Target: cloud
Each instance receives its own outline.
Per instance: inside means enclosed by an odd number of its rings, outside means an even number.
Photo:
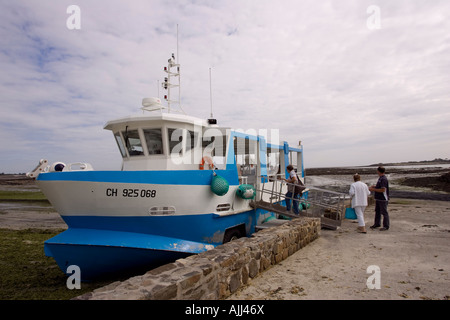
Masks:
[[[121,1],[76,1],[81,10],[81,30],[69,30],[66,26],[68,1],[23,1],[4,3],[0,15],[0,148],[7,151],[0,161],[0,172],[28,171],[42,156],[54,160],[92,162],[96,169],[118,169],[121,159],[111,133],[101,129],[106,121],[138,112],[142,97],[162,95],[164,91],[156,85],[164,76],[162,69],[171,53],[177,50],[176,29],[179,25],[179,58],[182,65],[181,96],[184,110],[191,115],[206,118],[210,115],[209,67],[212,71],[213,111],[220,124],[234,128],[279,129],[281,138],[294,145],[301,139],[305,149],[305,163],[307,167],[333,165],[362,165],[367,163],[416,160],[448,157],[450,112],[448,96],[450,60],[449,20],[450,4],[445,1],[377,1],[380,13],[380,29],[371,30],[367,26],[369,1],[191,1],[135,1],[131,4]]]

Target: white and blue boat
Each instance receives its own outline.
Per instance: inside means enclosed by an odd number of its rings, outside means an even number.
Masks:
[[[158,98],[143,98],[142,113],[106,122],[104,129],[111,131],[123,159],[121,171],[96,171],[87,163],[64,164],[59,162],[49,165],[45,159],[28,175],[35,178],[40,188],[68,226],[67,230],[45,242],[45,255],[53,257],[65,274],[69,266],[75,265],[80,268],[82,280],[90,280],[107,275],[134,270],[147,270],[152,267],[207,250],[238,237],[250,236],[258,226],[277,214],[251,205],[256,200],[269,200],[270,195],[260,192],[263,182],[268,190],[278,176],[287,177],[286,167],[289,163],[295,165],[299,178],[304,179],[303,158],[303,149],[301,145],[293,147],[286,142],[269,143],[267,137],[219,126],[214,118],[205,120],[173,112],[169,93],[167,107],[163,106]],[[173,86],[169,77],[179,78],[179,67],[172,56],[166,69],[169,79],[165,79],[162,86],[169,89]]]

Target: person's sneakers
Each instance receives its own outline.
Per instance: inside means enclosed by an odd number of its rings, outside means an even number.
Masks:
[[[375,229],[381,227],[378,225],[379,226],[375,225],[370,226],[371,229]]]
[[[384,228],[379,229],[379,231],[386,231],[390,229],[388,228],[382,227]]]

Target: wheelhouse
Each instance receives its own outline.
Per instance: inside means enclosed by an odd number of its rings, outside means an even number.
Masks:
[[[300,177],[304,177],[302,150],[301,144],[297,147],[290,147],[287,142],[279,143],[267,143],[265,137],[258,135],[243,133],[213,124],[208,124],[209,121],[183,115],[161,113],[149,116],[133,116],[110,121],[103,127],[112,131],[123,161],[122,170],[127,171],[150,170],[190,170],[213,169],[205,162],[205,158],[210,158],[214,165],[214,169],[225,170],[237,170],[238,177],[241,184],[251,184],[256,186],[257,177],[271,177],[287,175],[286,168],[287,164],[292,164]]]
[[[226,148],[230,133],[229,128],[220,128],[216,125],[211,125],[206,121],[184,115],[168,114],[160,114],[160,115],[128,117],[108,122],[103,128],[112,131],[123,160],[122,170],[190,170],[199,169],[204,156],[211,157],[217,169],[225,169]]]

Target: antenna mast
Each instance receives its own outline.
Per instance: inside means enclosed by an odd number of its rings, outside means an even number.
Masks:
[[[167,77],[164,78],[164,82],[162,83],[162,87],[167,90],[167,95],[164,95],[164,99],[167,101],[169,114],[171,110],[171,103],[178,103],[181,112],[185,114],[185,113],[181,106],[180,73],[180,64],[176,62],[174,53],[172,53],[172,57],[168,59],[168,66],[163,69],[167,73]],[[178,100],[171,100],[171,92],[170,88],[178,87],[178,91],[179,95]],[[170,81],[174,77],[178,79],[178,84],[175,84]],[[178,54],[178,23],[177,25],[177,56]],[[176,71],[171,70],[176,67]]]
[[[209,69],[210,88],[210,119],[208,119],[208,123],[211,125],[215,125],[217,124],[217,120],[213,118],[213,107],[212,100],[213,102],[212,95],[212,88],[211,71],[211,66]]]
[[[179,47],[179,43],[178,38],[179,40],[178,23],[177,26],[177,50],[178,68],[178,80],[179,86],[178,85],[179,100],[179,104],[181,110],[181,80],[180,69],[179,65],[180,65]]]
[[[209,69],[210,91],[210,106],[211,110],[210,117],[213,118],[213,109],[212,100],[213,102],[212,97],[212,88],[211,71],[211,66]]]

